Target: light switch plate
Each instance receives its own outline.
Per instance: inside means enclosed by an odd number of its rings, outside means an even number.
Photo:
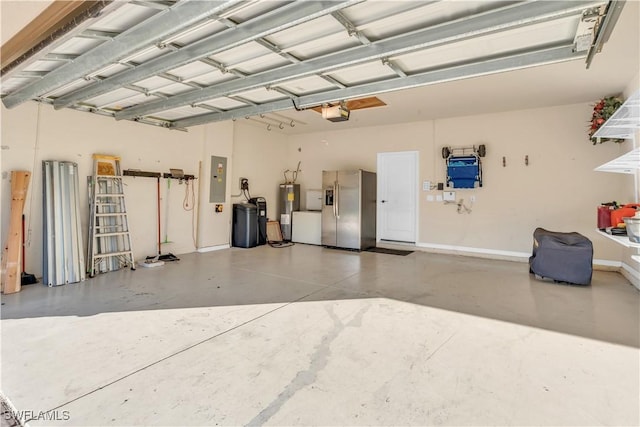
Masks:
[[[442,200],[442,195],[438,194],[437,196],[436,194],[436,200],[437,202],[441,202]]]

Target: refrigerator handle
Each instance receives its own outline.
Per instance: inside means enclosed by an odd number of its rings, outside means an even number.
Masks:
[[[336,205],[335,207],[336,199],[336,192],[335,187],[336,189],[335,182],[334,180],[334,184],[332,187],[332,192],[333,196],[332,207],[334,218],[336,215]]]
[[[339,186],[337,181],[335,181],[334,184],[334,216],[339,219]]]

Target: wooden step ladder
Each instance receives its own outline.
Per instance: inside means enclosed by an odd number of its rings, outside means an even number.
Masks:
[[[94,168],[93,176],[88,178],[89,197],[90,209],[87,266],[87,273],[91,278],[97,274],[116,270],[126,267],[135,270],[131,240],[126,207],[122,172],[120,166],[120,157],[108,155],[93,154]]]

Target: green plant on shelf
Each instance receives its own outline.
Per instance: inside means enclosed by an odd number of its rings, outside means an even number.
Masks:
[[[608,141],[619,143],[624,142],[624,139],[616,138],[597,138],[593,137],[594,133],[609,119],[622,104],[623,100],[618,96],[610,96],[602,99],[594,105],[592,116],[590,122],[589,130],[588,134],[590,139],[594,145]]]

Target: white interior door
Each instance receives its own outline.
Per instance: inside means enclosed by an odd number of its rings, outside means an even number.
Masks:
[[[418,169],[418,152],[414,151],[401,152],[378,153],[377,164],[377,186],[378,190],[377,205],[378,229],[377,235],[379,240],[383,240],[416,243],[416,236]]]

